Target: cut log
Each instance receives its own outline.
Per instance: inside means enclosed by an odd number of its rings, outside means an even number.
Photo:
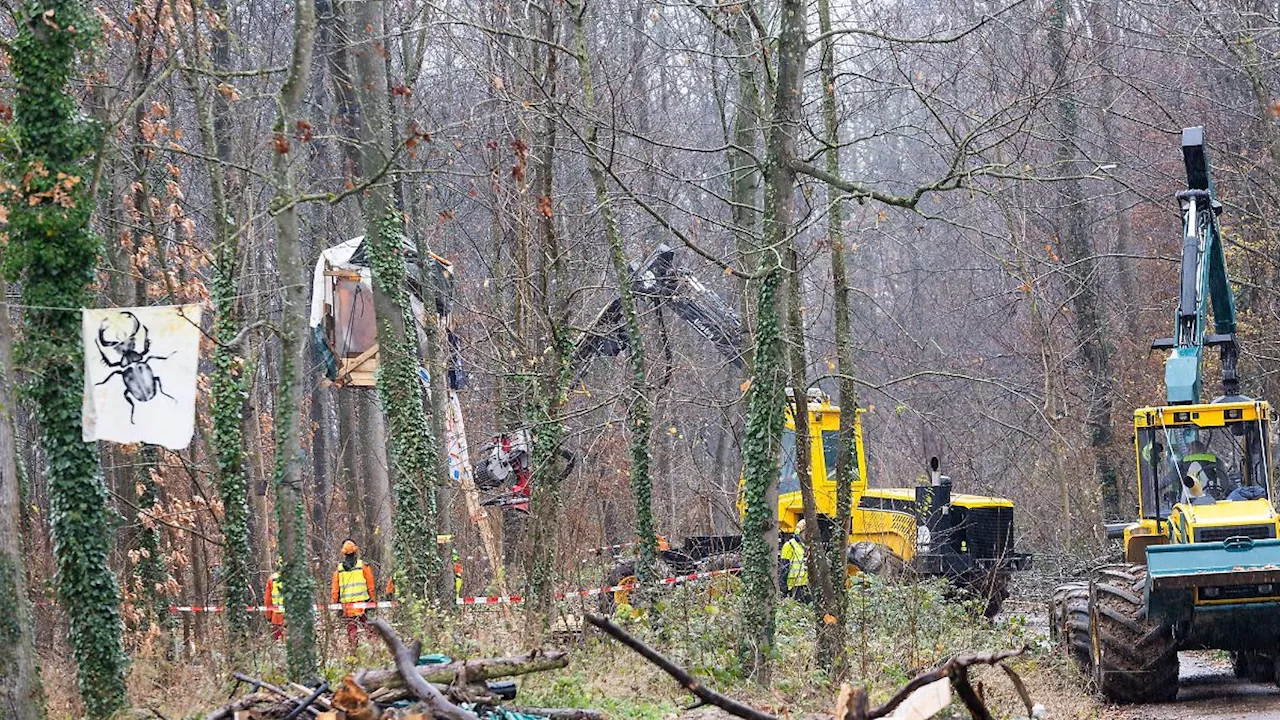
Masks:
[[[490,679],[515,676],[567,667],[569,663],[568,652],[557,650],[540,651],[536,650],[522,656],[478,659],[433,666],[420,666],[416,668],[416,673],[428,682],[447,685],[453,684],[461,673],[468,683],[480,682]],[[382,688],[402,688],[404,683],[397,670],[367,670],[357,674],[355,680],[372,695]]]

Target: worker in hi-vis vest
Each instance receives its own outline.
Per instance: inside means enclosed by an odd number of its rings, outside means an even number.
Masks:
[[[264,592],[264,603],[267,617],[272,628],[272,633],[274,641],[281,641],[284,637],[284,619],[283,592],[280,574],[278,570],[270,576]],[[277,557],[277,568],[283,565],[282,561]]]
[[[356,642],[360,628],[367,623],[367,608],[351,606],[352,603],[371,603],[376,601],[376,587],[372,568],[358,558],[358,548],[351,538],[344,540],[341,550],[343,559],[332,576],[331,593],[331,602],[344,604],[338,612],[347,619],[347,635],[352,644]]]
[[[793,535],[783,546],[781,552],[781,558],[784,564],[786,592],[787,596],[794,598],[802,602],[809,602],[809,580],[805,554],[806,550],[800,538],[804,530],[805,521],[801,518],[796,524]]]

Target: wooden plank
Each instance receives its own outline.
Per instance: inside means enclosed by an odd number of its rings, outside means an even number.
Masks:
[[[337,270],[331,268],[324,271],[323,275],[327,277],[331,277],[348,280],[356,281],[360,281],[363,279],[359,273],[354,271],[337,269]]]
[[[345,714],[337,711],[326,711],[318,714],[315,720],[345,720]]]
[[[376,343],[355,358],[347,359],[340,359],[339,367],[335,384],[344,385],[349,384],[360,387],[368,387],[373,385],[371,377],[377,366],[376,355],[380,346]],[[366,373],[371,378],[360,378],[358,382],[352,375],[357,372]],[[371,365],[373,367],[361,367]]]

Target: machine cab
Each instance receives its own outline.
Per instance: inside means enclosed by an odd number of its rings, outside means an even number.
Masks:
[[[1226,526],[1237,524],[1243,515],[1253,515],[1253,504],[1260,513],[1274,516],[1271,510],[1274,491],[1269,427],[1270,411],[1267,402],[1242,399],[1230,402],[1143,408],[1135,412],[1135,448],[1139,482],[1139,501],[1142,519],[1159,521],[1171,519],[1169,534],[1172,542],[1191,542],[1202,538],[1194,537],[1186,525],[1217,525],[1219,516]]]

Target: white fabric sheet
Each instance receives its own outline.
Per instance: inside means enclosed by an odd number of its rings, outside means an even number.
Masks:
[[[84,354],[83,438],[86,442],[100,440],[122,443],[148,443],[181,450],[189,445],[194,432],[200,340],[201,307],[195,305],[128,308],[85,309],[81,312]]]

